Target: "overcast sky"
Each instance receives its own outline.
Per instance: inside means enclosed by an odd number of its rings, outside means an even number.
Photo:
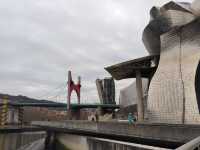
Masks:
[[[23,95],[36,98],[45,99],[65,100],[66,93],[65,92],[67,75],[67,71],[71,69],[75,82],[79,74],[82,78],[82,102],[98,102],[98,100],[95,83],[96,78],[103,78],[110,75],[104,69],[104,67],[117,63],[128,60],[147,55],[141,40],[142,36],[142,32],[149,19],[149,9],[155,5],[159,6],[169,0],[16,0],[0,0],[0,92],[17,95]],[[121,88],[126,86],[133,80],[117,81],[117,92]]]

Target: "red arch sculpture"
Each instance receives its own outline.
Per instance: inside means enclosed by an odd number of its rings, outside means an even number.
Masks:
[[[76,92],[78,100],[78,104],[80,104],[80,95],[81,83],[81,79],[79,75],[78,79],[78,83],[76,85],[72,79],[71,71],[68,71],[68,81],[67,85],[68,84],[67,88],[68,88],[67,103],[67,109],[69,110],[70,109],[71,99],[71,94],[73,91],[74,90]]]

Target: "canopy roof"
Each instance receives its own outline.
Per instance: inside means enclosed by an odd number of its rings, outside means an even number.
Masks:
[[[124,62],[107,67],[105,67],[105,71],[106,70],[111,74],[114,79],[118,80],[130,78],[135,78],[136,76],[136,70],[140,70],[141,72],[141,76],[147,78],[151,76],[156,71],[158,64],[159,59],[159,55],[150,55],[152,56],[148,56],[132,60]]]

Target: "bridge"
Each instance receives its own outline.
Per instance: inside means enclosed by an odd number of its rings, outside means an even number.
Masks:
[[[6,105],[16,107],[45,107],[49,108],[47,107],[60,108],[67,108],[67,104],[63,103],[9,103]],[[70,104],[71,109],[78,109],[91,108],[95,108],[110,109],[117,109],[121,106],[113,104]],[[0,103],[0,106],[5,105],[2,103]]]

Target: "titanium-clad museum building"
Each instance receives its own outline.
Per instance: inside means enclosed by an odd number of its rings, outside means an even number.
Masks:
[[[199,63],[200,57],[200,1],[196,0],[192,4],[188,3],[182,3],[170,2],[159,8],[153,7],[150,12],[150,21],[144,30],[143,35],[143,41],[145,46],[149,53],[149,56],[122,63],[105,68],[117,80],[129,78],[136,78],[137,104],[138,117],[139,121],[143,121],[164,123],[185,124],[200,124],[200,67]],[[142,82],[142,78],[146,78],[149,80],[147,91],[144,91]],[[147,97],[145,96],[145,92],[147,92]]]

